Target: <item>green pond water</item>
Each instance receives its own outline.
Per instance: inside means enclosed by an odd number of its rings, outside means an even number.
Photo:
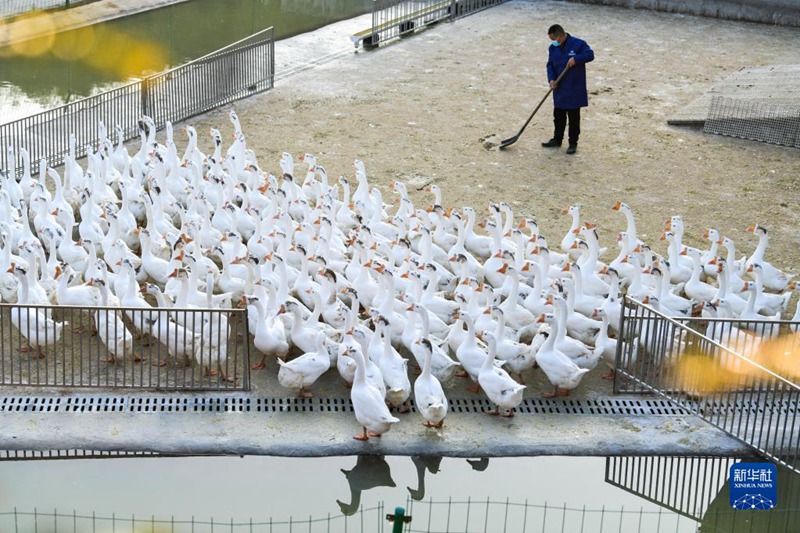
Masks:
[[[728,470],[734,459],[661,459],[610,460],[600,457],[534,457],[475,459],[365,456],[316,458],[245,457],[133,458],[14,461],[0,462],[0,531],[16,533],[96,531],[100,532],[313,531],[393,531],[385,516],[402,506],[413,519],[402,531],[518,532],[610,532],[795,533],[800,522],[800,477],[785,470],[778,471],[778,503],[773,511],[736,511],[729,506]]]

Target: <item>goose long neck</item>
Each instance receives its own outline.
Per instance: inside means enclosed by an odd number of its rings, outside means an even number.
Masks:
[[[756,258],[759,263],[763,258],[768,244],[768,235],[765,233],[761,233],[759,236],[759,241],[755,251],[753,253],[752,257]]]
[[[496,356],[496,343],[495,338],[489,337],[487,341],[488,347],[487,354],[482,364],[481,371],[489,371],[491,368],[494,360]]]
[[[426,377],[431,375],[432,357],[433,354],[432,349],[432,344],[430,349],[426,348],[425,353],[421,375]]]
[[[631,242],[635,245],[638,237],[637,236],[635,221],[632,212],[626,210],[624,213],[626,217],[627,223],[627,228],[626,232],[628,236],[629,242]]]
[[[598,336],[595,342],[595,346],[600,345],[605,342],[608,338],[609,318],[607,314],[603,313],[601,321],[601,326],[598,333]]]
[[[418,311],[417,314],[420,318],[422,326],[422,338],[428,338],[430,331],[430,319],[428,315],[426,310],[423,308]]]
[[[564,340],[566,337],[566,329],[567,315],[568,311],[566,302],[562,299],[560,299],[555,301],[556,311],[554,315],[554,319],[556,322],[556,336],[558,340]]]

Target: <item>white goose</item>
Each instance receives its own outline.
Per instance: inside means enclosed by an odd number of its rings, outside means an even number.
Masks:
[[[100,305],[104,309],[97,309],[94,314],[95,327],[99,337],[109,352],[106,362],[113,363],[131,353],[135,362],[141,361],[141,357],[134,350],[134,342],[133,335],[128,331],[117,310],[107,308],[109,304],[109,290],[104,280],[94,279],[87,282],[88,286],[98,288],[100,296]]]
[[[521,402],[523,398],[523,392],[526,386],[518,383],[511,378],[505,370],[494,365],[495,360],[497,343],[494,335],[489,331],[483,334],[488,344],[488,351],[478,376],[478,383],[491,401],[496,404],[496,408],[487,414],[499,414],[499,409],[505,409],[501,416],[510,417],[514,416],[514,410]]]
[[[764,293],[764,266],[758,263],[752,263],[745,271],[755,278],[756,302],[755,301],[758,311],[766,315],[779,315],[787,309],[794,287],[791,283],[787,284],[787,290],[782,294]]]
[[[438,379],[431,373],[431,363],[433,355],[433,346],[429,339],[421,338],[416,341],[423,353],[423,360],[422,371],[414,383],[414,400],[417,409],[425,420],[424,425],[429,427],[441,428],[448,411],[449,406],[447,398]]]
[[[353,437],[357,440],[366,441],[371,437],[379,437],[391,428],[392,424],[399,422],[399,419],[391,415],[380,390],[374,386],[367,380],[365,359],[361,350],[354,346],[349,351],[349,355],[355,360],[356,366],[353,384],[351,388],[351,400],[356,418],[363,429],[362,433]]]
[[[777,292],[785,291],[790,281],[790,276],[775,267],[764,259],[765,252],[768,244],[769,238],[765,227],[757,225],[752,225],[746,230],[758,236],[759,242],[756,249],[747,260],[745,267],[748,268],[754,264],[759,264],[762,268],[762,284],[765,289]]]
[[[284,325],[278,316],[268,316],[264,303],[258,297],[243,295],[242,304],[247,306],[249,312],[251,307],[256,311],[257,315],[255,327],[253,331],[255,348],[262,354],[261,360],[257,363],[251,365],[251,369],[256,370],[265,368],[265,361],[268,356],[274,356],[279,360],[285,361],[290,350]],[[283,313],[282,306],[277,312]],[[305,353],[315,353],[311,351]]]
[[[411,393],[411,384],[408,376],[407,359],[401,357],[399,353],[392,347],[391,338],[391,328],[379,317],[375,320],[376,326],[375,338],[380,333],[376,330],[380,327],[382,353],[379,358],[378,365],[386,387],[386,399],[390,406],[401,412],[409,411],[408,400]]]
[[[700,276],[703,270],[700,251],[695,248],[684,248],[681,253],[689,256],[693,261],[693,267],[691,276],[684,286],[684,292],[690,298],[698,302],[710,302],[717,294],[718,288],[701,281]]]
[[[478,391],[478,377],[481,368],[486,357],[486,351],[478,345],[476,332],[473,320],[466,313],[458,312],[455,317],[462,318],[467,327],[467,332],[461,344],[456,351],[456,357],[468,375],[476,384],[470,389],[473,393]]]
[[[66,323],[58,323],[49,318],[43,310],[28,305],[37,303],[30,300],[28,279],[24,267],[11,265],[9,272],[13,273],[18,281],[19,286],[17,303],[19,307],[12,308],[10,312],[12,324],[18,329],[23,337],[27,339],[28,345],[20,348],[21,351],[28,351],[33,348],[32,357],[37,358],[45,358],[43,348],[56,344],[60,338],[62,330]]]
[[[167,310],[153,313],[146,313],[143,318],[144,328],[167,348],[168,355],[174,358],[176,365],[182,366],[195,359],[198,352],[202,352],[202,337],[181,325],[170,320]],[[146,284],[143,290],[152,294],[162,294],[157,286],[150,284]],[[158,366],[166,366],[169,359],[165,357],[159,361]],[[158,307],[163,307],[160,301]]]
[[[493,315],[497,317],[497,325],[493,335],[496,343],[496,357],[505,362],[505,366],[516,374],[520,383],[523,383],[522,373],[527,370],[533,367],[535,363],[535,353],[536,347],[529,344],[520,343],[508,338],[505,332],[505,319],[503,311],[499,307],[493,306],[492,311]]]
[[[567,336],[566,331],[567,303],[560,295],[554,298],[554,305],[555,309],[554,320],[556,326],[555,337],[555,348],[568,357],[580,368],[592,369],[596,366],[598,359],[594,352],[593,348],[580,341]]]
[[[430,334],[429,325],[429,315],[423,307],[418,304],[413,304],[408,307],[408,311],[413,312],[415,316],[419,317],[421,321],[421,330],[410,336],[413,338],[408,343],[403,342],[407,349],[412,353],[420,367],[424,367],[424,362],[425,352],[419,346],[417,342],[422,339],[430,342],[432,354],[431,357],[431,372],[436,379],[442,383],[446,383],[450,381],[455,374],[459,364],[451,359],[440,345],[441,341],[432,338]],[[407,329],[411,330],[412,323],[409,319],[409,326]],[[456,324],[453,328],[461,324]]]
[[[296,390],[301,397],[308,398],[313,397],[313,393],[305,390],[313,384],[331,367],[331,360],[325,344],[325,333],[319,332],[316,337],[315,350],[306,353],[288,362],[280,358],[277,359],[279,365],[278,378],[280,384],[285,388]]]
[[[536,354],[536,361],[554,387],[554,391],[542,393],[542,397],[551,398],[557,396],[568,396],[571,390],[577,387],[583,377],[589,370],[580,368],[571,361],[566,355],[555,348],[556,335],[550,334]],[[552,323],[554,316],[546,314],[539,317],[538,322]]]

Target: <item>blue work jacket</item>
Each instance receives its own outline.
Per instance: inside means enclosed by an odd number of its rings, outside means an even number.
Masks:
[[[554,107],[564,109],[574,109],[588,106],[588,97],[586,83],[586,75],[585,64],[594,60],[594,53],[586,42],[567,33],[567,40],[560,46],[549,46],[549,56],[547,64],[548,81],[555,81],[566,67],[568,60],[573,56],[576,63],[562,79],[553,93]]]

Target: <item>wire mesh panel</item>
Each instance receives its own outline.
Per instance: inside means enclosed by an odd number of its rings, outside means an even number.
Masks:
[[[274,33],[271,27],[243,40],[179,67],[121,87],[16,121],[0,125],[0,160],[2,168],[19,174],[26,170],[19,150],[25,148],[29,154],[29,164],[45,158],[50,166],[59,166],[70,152],[70,136],[74,134],[76,156],[84,155],[87,144],[96,148],[101,141],[97,126],[101,120],[109,129],[118,124],[122,127],[123,141],[139,135],[139,119],[142,114],[152,117],[160,128],[168,121],[177,122],[239,99],[271,89],[274,84]]]
[[[704,132],[781,145],[800,148],[800,107],[789,105],[768,104],[760,102],[743,100],[719,96],[711,97],[709,114],[704,125]]]
[[[186,309],[47,306],[0,304],[0,386],[102,387],[171,390],[249,390],[249,343],[240,339],[248,339],[246,312],[241,309]]]
[[[800,411],[800,335],[797,323],[768,320],[740,320],[689,318],[675,320],[640,302],[626,298],[617,349],[615,392],[655,392],[751,446],[756,450],[796,471],[800,469],[795,463],[800,459]]]

